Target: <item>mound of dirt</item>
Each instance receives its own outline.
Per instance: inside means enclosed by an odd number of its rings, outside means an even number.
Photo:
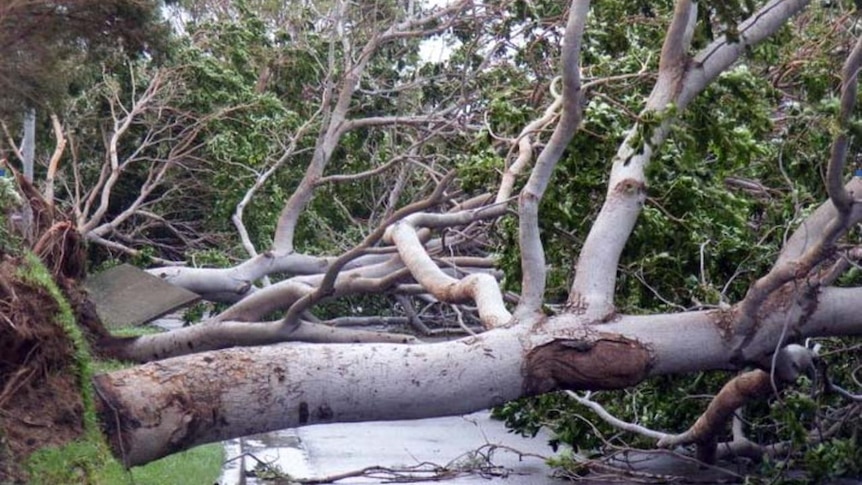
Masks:
[[[56,300],[43,288],[20,278],[21,260],[5,255],[0,263],[0,483],[23,480],[22,471],[15,466],[37,448],[65,443],[80,435],[83,430],[83,405],[80,393],[79,373],[74,358],[74,346],[57,320],[59,308]]]
[[[26,483],[26,477],[20,465],[29,454],[42,447],[62,445],[80,436],[84,429],[79,365],[75,359],[75,347],[58,319],[60,308],[54,297],[41,285],[29,281],[21,275],[26,267],[21,257],[6,254],[0,246],[0,483]],[[7,233],[18,233],[22,245],[29,248],[45,265],[71,305],[77,325],[95,348],[110,338],[97,316],[93,306],[78,283],[85,275],[86,261],[83,241],[67,218],[45,202],[37,190],[16,173],[17,182],[23,204],[18,210],[28,222],[23,230],[10,223],[14,218],[6,217]]]

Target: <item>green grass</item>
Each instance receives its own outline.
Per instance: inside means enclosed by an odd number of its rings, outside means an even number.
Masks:
[[[174,484],[205,485],[212,485],[218,479],[224,460],[224,449],[221,444],[215,443],[194,448],[181,453],[175,454],[156,461],[142,467],[133,468],[132,473],[135,485],[144,485],[149,484],[158,485],[176,483]]]
[[[121,484],[138,485],[168,485],[172,484],[195,485],[212,485],[218,478],[224,458],[224,448],[219,444],[205,445],[163,458],[143,466],[126,470],[111,454],[103,440],[82,439],[59,448],[45,448],[31,455],[27,463],[27,470],[32,484],[43,484],[47,485],[64,484],[117,485]]]
[[[165,331],[158,327],[150,325],[142,325],[140,326],[133,326],[110,329],[111,334],[116,337],[134,337],[159,333]]]
[[[78,440],[61,447],[44,448],[32,454],[23,465],[29,475],[29,483],[35,484],[148,485],[176,484],[191,485],[213,485],[220,474],[224,457],[224,450],[221,444],[211,444],[198,447],[155,461],[143,466],[127,470],[113,457],[99,429],[93,398],[92,376],[96,372],[107,372],[129,366],[117,361],[94,361],[85,338],[76,324],[70,307],[48,272],[35,256],[28,254],[20,271],[20,276],[47,289],[58,302],[59,310],[56,320],[66,332],[75,347],[74,357],[85,407],[84,416],[85,433]],[[137,335],[147,332],[139,328],[123,330],[122,334]]]

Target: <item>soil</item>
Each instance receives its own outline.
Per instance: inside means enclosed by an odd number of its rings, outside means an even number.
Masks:
[[[59,304],[46,289],[21,277],[22,257],[6,253],[0,245],[0,483],[26,483],[27,477],[20,465],[26,457],[39,448],[65,444],[79,436],[84,431],[80,375],[74,345],[58,320]],[[94,308],[76,282],[83,279],[85,255],[83,243],[68,221],[45,204],[36,191],[28,184],[20,186],[29,201],[33,215],[33,237],[23,241],[42,260],[69,301],[78,324],[94,348],[110,337],[95,314]]]
[[[59,309],[56,301],[45,289],[21,280],[17,275],[20,265],[18,260],[6,255],[0,263],[0,441],[0,483],[24,480],[22,471],[14,466],[38,448],[66,443],[80,435],[83,430],[83,406],[73,345],[56,319]]]

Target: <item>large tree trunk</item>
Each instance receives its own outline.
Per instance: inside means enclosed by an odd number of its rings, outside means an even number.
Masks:
[[[573,313],[529,322],[450,342],[424,345],[374,344],[321,345],[289,344],[251,348],[238,348],[179,357],[97,376],[94,381],[100,398],[100,413],[115,454],[128,466],[138,465],[196,445],[256,433],[317,423],[407,419],[461,414],[483,409],[523,396],[539,394],[560,389],[616,389],[630,387],[653,375],[736,368],[732,360],[734,310],[718,310],[669,315],[623,316],[608,324],[588,325]],[[832,289],[822,291],[817,309],[801,328],[802,336],[862,334],[862,320],[853,310],[862,290]],[[778,342],[778,332],[764,331],[748,347],[754,351],[770,355]],[[775,313],[767,324],[780,328],[786,314],[798,310],[794,303]]]
[[[324,422],[405,419],[465,413],[503,403],[522,394],[521,364],[525,352],[514,329],[486,333],[479,338],[420,346],[390,344],[344,345],[284,345],[226,350],[170,359],[95,377],[95,383],[101,400],[101,416],[114,451],[129,466],[138,465],[195,445],[272,430]]]

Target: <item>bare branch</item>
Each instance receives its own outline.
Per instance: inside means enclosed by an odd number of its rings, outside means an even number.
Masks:
[[[778,383],[782,385],[794,382],[801,373],[813,371],[813,354],[807,349],[798,345],[789,345],[777,353],[774,374],[759,369],[741,374],[730,380],[713,399],[706,410],[686,432],[676,435],[669,435],[659,439],[658,447],[668,448],[685,444],[696,443],[702,448],[699,453],[704,461],[711,462],[716,457],[717,436],[736,411],[750,401],[768,396],[775,389],[773,376],[778,379]]]
[[[0,121],[0,126],[2,128],[7,140],[7,143],[15,156],[17,158],[21,161],[23,161],[25,156],[21,153],[21,149],[14,140],[9,131],[8,127],[4,121]]]
[[[376,342],[406,344],[419,343],[414,337],[401,334],[339,328],[308,322],[289,328],[284,326],[281,321],[248,323],[250,322],[222,321],[218,322],[207,322],[174,330],[170,332],[148,335],[116,341],[105,351],[114,358],[130,361],[142,362],[179,356],[198,352],[236,347],[259,346],[285,342],[336,343],[371,343]]]
[[[658,79],[641,115],[641,119],[625,138],[615,158],[605,202],[585,241],[579,257],[568,303],[575,311],[586,312],[598,319],[606,318],[614,312],[613,298],[619,257],[640,212],[645,198],[645,180],[644,169],[656,147],[662,143],[669,130],[671,117],[663,113],[676,99],[689,67],[687,52],[696,18],[697,4],[689,0],[678,0],[665,40],[659,65]]]
[[[454,111],[455,107],[453,106],[429,115],[423,115],[401,116],[397,115],[360,118],[346,120],[341,126],[341,131],[346,132],[356,129],[374,127],[397,125],[412,126],[421,126],[436,123],[443,123],[447,121],[445,115]]]
[[[106,239],[93,233],[89,233],[85,235],[86,239],[92,242],[114,251],[134,257],[140,256],[143,254],[140,250],[126,246],[118,242]],[[156,257],[151,258],[156,264],[171,265],[175,265],[175,262]]]
[[[563,43],[561,60],[562,66],[562,111],[560,119],[549,141],[538,158],[525,187],[521,192],[519,199],[519,243],[521,252],[522,284],[522,295],[516,313],[539,313],[543,300],[546,281],[545,257],[539,233],[538,218],[538,208],[556,165],[581,122],[583,93],[581,89],[580,70],[580,52],[581,42],[590,6],[589,0],[574,0],[571,6]]]
[[[739,306],[739,315],[735,331],[737,340],[734,350],[738,358],[745,358],[742,353],[755,334],[758,321],[758,311],[766,300],[785,285],[798,278],[806,276],[830,256],[838,239],[843,236],[852,225],[862,220],[862,204],[852,196],[862,187],[859,177],[855,177],[845,187],[842,182],[848,141],[846,131],[855,105],[857,74],[862,61],[862,39],[860,39],[846,60],[842,72],[842,85],[841,108],[838,121],[840,131],[834,140],[827,173],[827,190],[831,199],[814,212],[790,238],[778,261],[768,274],[758,279],[751,287]],[[829,277],[828,271],[824,276]]]
[[[777,267],[786,265],[793,261],[800,259],[805,253],[809,252],[822,237],[831,221],[838,217],[838,213],[831,200],[827,200],[803,220],[797,229],[790,236],[781,251],[775,265]],[[845,190],[849,193],[862,193],[862,178],[854,177],[847,184]]]
[[[505,209],[505,204],[498,204],[471,210],[464,210],[452,213],[440,214],[419,213],[411,215],[388,227],[384,240],[394,243],[402,261],[419,284],[435,297],[449,303],[460,303],[472,300],[476,302],[483,325],[487,328],[494,328],[510,322],[512,316],[506,308],[499,285],[494,277],[487,274],[471,274],[459,279],[450,276],[440,269],[424,248],[418,234],[418,227],[445,227],[464,224],[483,218],[500,216]]]
[[[335,284],[336,278],[346,264],[363,254],[365,249],[377,243],[384,235],[388,227],[395,222],[400,220],[409,215],[429,208],[440,203],[443,199],[446,189],[454,177],[454,172],[450,172],[427,199],[409,205],[397,211],[374,231],[370,234],[358,245],[335,260],[328,268],[316,290],[304,296],[292,305],[283,319],[285,325],[294,325],[301,315],[314,304],[333,293]]]
[[[695,56],[684,83],[677,99],[677,106],[680,110],[689,103],[694,97],[705,89],[712,81],[729,68],[751,47],[768,38],[784,25],[787,20],[795,15],[811,2],[808,0],[772,0],[738,26],[739,39],[730,40],[723,36],[717,39]]]
[[[116,107],[122,107],[122,103],[117,99],[115,103],[110,104],[113,116],[113,127],[108,139],[108,151],[107,156],[109,164],[105,166],[103,173],[107,172],[108,176],[104,180],[104,184],[100,184],[93,190],[93,194],[99,193],[99,205],[86,221],[79,225],[78,230],[83,233],[90,232],[99,224],[107,211],[113,187],[117,182],[123,169],[120,164],[118,148],[119,141],[135,120],[136,116],[145,110],[158,92],[163,80],[163,73],[156,73],[151,80],[147,88],[140,98],[134,99],[131,109],[127,111],[123,108],[126,114],[122,117],[116,117]],[[82,211],[86,216],[87,210]],[[115,99],[119,95],[115,93]]]
[[[576,401],[580,404],[589,408],[605,421],[614,427],[621,430],[637,434],[652,439],[661,440],[667,438],[668,434],[650,429],[640,425],[624,421],[612,415],[602,406],[598,403],[590,399],[590,393],[583,397],[572,391],[565,391],[568,396]]]
[[[830,160],[827,169],[826,189],[832,202],[843,218],[847,217],[854,202],[854,197],[844,189],[844,171],[846,160],[846,153],[849,142],[848,130],[856,101],[858,78],[858,72],[862,63],[862,38],[860,38],[847,58],[843,66],[842,73],[840,108],[838,119],[839,132],[833,142]]]
[[[62,126],[57,115],[52,113],[50,117],[56,141],[55,149],[50,159],[46,176],[45,185],[44,197],[49,205],[54,205],[54,180],[60,160],[64,152],[67,142],[63,132]]]
[[[317,181],[317,185],[321,185],[329,183],[352,182],[376,176],[388,170],[394,166],[401,163],[410,158],[410,155],[400,155],[392,158],[387,162],[376,167],[362,172],[349,174],[338,174],[322,177]]]
[[[237,204],[231,219],[239,234],[241,243],[248,254],[252,257],[258,256],[257,251],[253,244],[243,221],[244,211],[245,207],[250,203],[254,195],[260,190],[273,174],[275,174],[280,168],[296,154],[297,144],[321,113],[320,109],[313,116],[299,127],[291,138],[289,144],[284,150],[281,156],[265,171],[257,176],[254,183],[249,188]]]
[[[738,375],[726,384],[710,403],[707,409],[686,432],[676,435],[668,435],[658,440],[658,446],[664,448],[670,448],[684,444],[696,443],[702,447],[707,447],[711,451],[703,452],[705,456],[715,456],[716,436],[733,415],[734,411],[749,401],[767,396],[773,391],[769,374],[759,369]]]
[[[412,18],[401,23],[390,26],[386,31],[374,33],[355,58],[350,55],[352,51],[349,36],[343,34],[343,13],[336,19],[332,35],[341,39],[345,49],[343,70],[344,74],[339,86],[334,105],[324,111],[324,122],[318,137],[312,159],[307,168],[304,176],[280,213],[274,237],[273,249],[277,251],[293,252],[293,239],[298,218],[312,198],[314,190],[323,174],[340,139],[348,129],[353,128],[347,117],[352,99],[369,62],[382,46],[391,41],[402,38],[427,36],[444,31],[457,19],[456,13],[469,6],[470,1],[462,1],[419,18]],[[324,94],[323,104],[328,106],[330,93],[335,94],[328,86]],[[369,123],[391,122],[391,119],[369,119]],[[332,67],[334,53],[330,52],[330,72],[336,72]],[[446,16],[450,17],[447,21],[436,23]]]
[[[556,116],[562,104],[563,99],[561,95],[556,95],[554,101],[547,107],[542,116],[530,122],[521,132],[515,141],[518,149],[518,155],[514,162],[508,166],[501,178],[500,186],[495,199],[495,203],[500,203],[510,198],[517,177],[532,160],[533,142],[532,138],[534,134],[542,129],[552,121]]]

